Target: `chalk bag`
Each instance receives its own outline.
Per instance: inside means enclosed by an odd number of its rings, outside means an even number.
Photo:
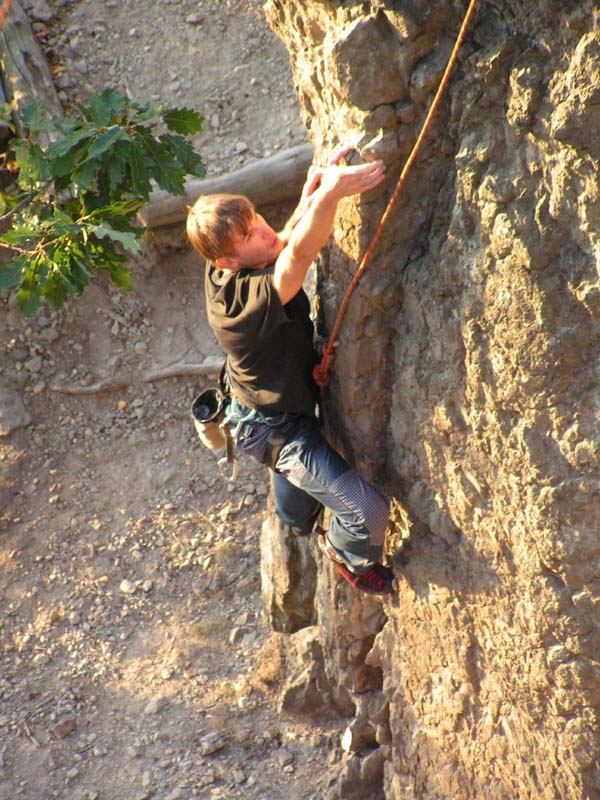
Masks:
[[[225,399],[219,389],[208,389],[198,396],[194,401],[191,408],[191,412],[196,430],[201,441],[210,450],[218,449],[226,446],[226,437],[221,427],[225,412]]]

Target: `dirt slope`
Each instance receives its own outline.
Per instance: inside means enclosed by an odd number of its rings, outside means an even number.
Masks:
[[[203,316],[200,266],[192,253],[179,251],[134,265],[135,293],[125,296],[100,279],[81,299],[59,312],[44,310],[34,319],[23,321],[12,302],[3,302],[0,318],[0,423],[0,776],[0,800],[63,798],[113,800],[196,798],[317,798],[323,796],[339,733],[277,715],[278,643],[262,622],[257,537],[266,500],[266,472],[245,462],[235,486],[220,478],[216,457],[202,448],[189,421],[189,406],[205,383],[191,378],[144,383],[144,375],[180,361],[198,361],[218,351]],[[150,95],[204,112],[208,123],[197,144],[213,174],[303,140],[285,52],[264,22],[258,2],[130,2],[33,2],[30,12],[67,107],[109,84],[139,99]],[[67,395],[56,387],[85,387],[109,378],[130,383],[114,392]]]

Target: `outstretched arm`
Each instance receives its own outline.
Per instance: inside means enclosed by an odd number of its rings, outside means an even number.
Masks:
[[[338,202],[341,198],[370,191],[384,179],[385,167],[381,160],[356,166],[339,166],[339,162],[350,148],[345,148],[336,154],[328,167],[310,173],[299,205],[288,224],[298,215],[298,218],[289,235],[289,240],[276,261],[274,275],[274,284],[281,301],[284,305],[295,296],[302,286],[308,268],[328,239],[332,229]]]
[[[307,175],[302,191],[300,200],[297,206],[282,230],[278,232],[278,238],[287,245],[290,240],[292,232],[302,217],[307,213],[314,199],[314,192],[318,188],[326,168],[310,166]],[[352,148],[349,145],[339,149],[330,159],[328,166],[338,165],[342,159]]]

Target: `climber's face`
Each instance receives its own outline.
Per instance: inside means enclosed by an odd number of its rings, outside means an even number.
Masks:
[[[284,245],[274,230],[268,224],[260,214],[255,214],[246,232],[242,233],[235,233],[232,238],[231,243],[234,255],[220,258],[216,262],[216,266],[233,271],[244,268],[261,269],[273,263],[282,251]]]

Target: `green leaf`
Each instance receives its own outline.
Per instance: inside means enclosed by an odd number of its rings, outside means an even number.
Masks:
[[[87,159],[96,158],[111,148],[118,140],[128,138],[127,133],[118,125],[113,125],[106,131],[98,136],[90,148],[87,155]]]
[[[181,168],[173,161],[167,148],[146,132],[137,131],[137,136],[143,143],[145,147],[145,151],[151,161],[152,165],[151,174],[158,184],[162,189],[171,193],[181,195],[185,194],[184,182]]]
[[[80,120],[76,120],[70,117],[66,117],[60,118],[56,116],[52,118],[53,127],[57,134],[61,134],[63,136],[68,136],[74,129],[81,127],[82,124]]]
[[[21,287],[17,294],[17,299],[21,312],[26,316],[30,316],[38,310],[41,304],[41,297],[39,283],[37,276],[37,262],[33,261],[29,266],[26,273]]]
[[[78,274],[74,272],[72,260],[61,253],[61,257],[54,264],[57,275],[63,285],[71,294],[80,295],[82,292],[85,284],[81,285],[78,280]]]
[[[20,119],[24,127],[28,129],[30,132],[37,133],[41,132],[48,133],[55,130],[55,125],[52,119],[48,115],[47,111],[43,103],[39,100],[35,100],[21,109],[19,112]]]
[[[54,307],[59,307],[67,300],[70,295],[82,293],[78,290],[76,285],[72,288],[68,286],[63,282],[59,265],[53,263],[46,259],[44,266],[44,277],[40,292],[42,296],[49,300]]]
[[[79,225],[60,209],[55,207],[43,209],[40,213],[37,225],[39,239],[42,246],[47,242],[64,237],[70,237],[79,233]]]
[[[12,115],[12,104],[8,102],[0,102],[0,121],[7,123],[11,121]]]
[[[66,212],[62,207],[54,206],[52,210],[52,214],[51,219],[62,224],[70,227],[70,229],[74,229],[73,228],[74,221],[72,216]],[[78,226],[76,226],[74,230],[78,230]]]
[[[150,126],[159,122],[163,119],[164,109],[164,104],[156,102],[142,105],[132,103],[133,107],[137,109],[138,113],[136,118],[136,122],[146,126]]]
[[[27,256],[19,255],[0,268],[0,291],[6,291],[15,288],[21,281],[26,271],[29,264],[29,260]]]
[[[11,103],[4,103],[0,102],[0,121],[7,125],[10,130],[14,135],[15,131],[15,127],[13,118],[12,113],[13,109]]]
[[[204,117],[197,112],[187,109],[169,109],[163,116],[164,121],[168,129],[184,135],[192,135],[201,131],[203,125]]]
[[[132,232],[121,231],[114,228],[106,222],[103,222],[98,225],[88,225],[87,229],[97,237],[101,239],[107,237],[113,241],[119,242],[124,247],[131,252],[136,253],[140,251],[140,246],[136,234]]]
[[[133,284],[130,272],[122,263],[117,263],[116,261],[110,263],[108,267],[109,275],[112,282],[119,288],[126,291],[131,291],[133,288]]]
[[[46,299],[51,303],[53,307],[58,308],[64,304],[72,293],[68,291],[65,287],[59,280],[54,279],[49,281],[44,288],[43,294]]]
[[[98,161],[93,160],[87,160],[72,172],[71,181],[78,195],[82,194],[93,186],[99,167]]]
[[[131,147],[131,143],[129,139],[118,141],[112,149],[108,158],[104,159],[105,164],[104,169],[108,179],[109,194],[111,198],[119,198],[125,191],[130,192],[132,191],[128,175],[128,171]]]
[[[93,254],[98,268],[103,269],[108,271],[110,279],[117,287],[127,291],[132,291],[133,285],[131,275],[124,263],[125,260],[123,256],[115,251],[111,242],[107,248],[100,247],[97,252]]]
[[[83,255],[79,255],[75,253],[73,255],[73,261],[82,275],[82,280],[85,280],[87,284],[91,278],[93,273],[92,272],[93,266],[87,261]]]
[[[87,120],[94,122],[100,126],[105,127],[114,121],[114,117],[121,115],[127,109],[129,102],[124,96],[111,89],[107,88],[100,93],[93,95],[87,107],[82,107],[81,110]]]
[[[204,162],[200,159],[194,166],[187,169],[187,173],[196,177],[203,178],[206,176],[207,171]]]
[[[178,161],[185,174],[192,174],[203,178],[206,173],[206,169],[199,154],[197,154],[189,144],[182,136],[166,134],[160,137],[160,141],[167,149],[171,153],[173,158]]]
[[[36,241],[40,239],[40,233],[39,228],[33,228],[23,224],[16,224],[13,228],[0,235],[0,241],[10,245],[14,245],[18,246],[24,243],[32,240]]]
[[[132,145],[130,149],[129,162],[129,171],[131,186],[131,191],[148,201],[151,187],[150,175],[148,161],[142,149],[136,145]]]
[[[133,214],[143,205],[143,200],[138,198],[132,198],[130,199],[117,201],[93,211],[88,215],[88,219],[91,220],[101,217],[118,217]]]
[[[49,181],[52,177],[52,173],[48,164],[44,153],[38,144],[22,140],[16,140],[10,143],[15,153],[15,159],[19,172],[19,185],[28,189],[34,184]]]
[[[108,168],[109,189],[111,196],[115,196],[117,194],[118,190],[122,183],[125,173],[125,165],[121,159],[115,157],[111,159]]]
[[[26,316],[31,316],[38,310],[41,304],[41,295],[38,287],[28,288],[21,287],[17,294],[17,298],[20,310]]]
[[[0,204],[3,208],[5,213],[13,209],[24,198],[23,193],[15,194],[8,192],[0,192]]]
[[[47,152],[48,158],[52,161],[58,160],[65,156],[69,153],[84,141],[92,137],[97,134],[97,129],[89,127],[82,127],[72,131],[62,138],[50,145]]]
[[[56,186],[66,188],[70,182],[70,177],[74,169],[76,169],[83,159],[79,157],[82,154],[78,151],[85,151],[85,144],[82,144],[67,153],[63,156],[57,158],[52,161],[52,169],[54,174]]]

